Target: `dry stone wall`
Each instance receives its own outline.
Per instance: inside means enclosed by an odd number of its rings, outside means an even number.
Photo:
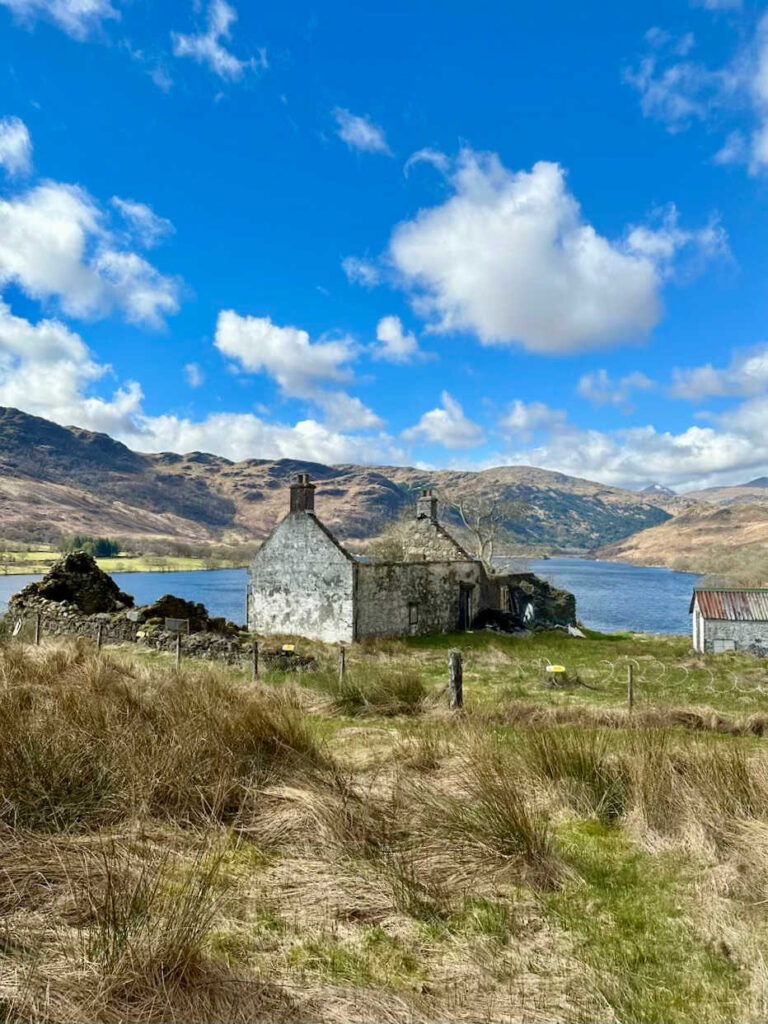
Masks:
[[[454,562],[374,563],[357,565],[357,590],[358,608],[356,630],[358,638],[377,636],[417,635],[453,631],[459,626],[459,606],[461,586],[471,587],[469,617],[476,611],[482,574],[481,564],[472,561]]]

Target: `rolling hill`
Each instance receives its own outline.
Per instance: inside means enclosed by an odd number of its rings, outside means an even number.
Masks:
[[[131,538],[166,537],[200,544],[208,542],[239,543],[261,539],[285,513],[288,483],[299,472],[308,472],[317,485],[317,507],[324,520],[345,539],[363,541],[380,535],[402,516],[410,514],[419,489],[432,486],[448,501],[469,497],[525,504],[525,513],[512,515],[507,524],[511,539],[527,545],[590,552],[670,519],[669,504],[677,500],[653,493],[636,493],[530,467],[504,467],[475,472],[347,465],[330,466],[293,460],[253,459],[237,462],[202,452],[139,454],[106,435],[59,425],[14,409],[0,407],[0,532],[6,540],[50,540],[75,532]]]
[[[598,552],[598,557],[641,565],[658,565],[680,570],[722,576],[745,585],[760,586],[768,583],[768,504],[726,501],[722,504],[693,504],[665,523],[639,532],[605,547]],[[731,491],[737,488],[722,489]]]

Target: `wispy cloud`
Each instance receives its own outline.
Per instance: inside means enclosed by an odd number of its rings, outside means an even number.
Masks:
[[[337,124],[337,135],[351,148],[362,152],[377,153],[392,155],[382,128],[374,123],[368,116],[361,116],[355,115],[345,108],[338,107],[333,111]]]
[[[259,70],[267,67],[266,53],[263,49],[255,56],[245,59],[237,58],[224,44],[232,39],[232,27],[237,19],[237,13],[234,7],[222,0],[212,0],[207,9],[206,27],[201,32],[186,34],[171,32],[174,55],[178,57],[188,57],[206,66],[213,72],[223,79],[235,80],[240,79],[246,70]]]

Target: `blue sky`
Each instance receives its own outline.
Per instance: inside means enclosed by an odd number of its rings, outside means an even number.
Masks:
[[[112,434],[140,451],[206,449],[235,459],[280,457],[467,468],[526,463],[633,488],[655,480],[680,489],[743,481],[768,472],[768,8],[730,0],[649,4],[389,3],[385,8],[349,3],[270,5],[134,0],[0,0],[0,404]]]

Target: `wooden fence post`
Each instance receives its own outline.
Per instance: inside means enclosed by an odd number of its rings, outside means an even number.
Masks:
[[[258,679],[259,669],[259,648],[258,641],[254,641],[252,647],[252,682],[256,683]]]
[[[449,657],[449,676],[450,706],[453,708],[462,708],[463,704],[463,669],[462,656],[459,650],[450,650]]]
[[[633,682],[633,667],[631,663],[628,665],[627,684],[627,692],[628,710],[631,712],[633,708],[634,699]]]
[[[342,645],[339,650],[339,682],[343,682],[346,674],[346,648]]]
[[[35,645],[39,645],[41,640],[41,613],[38,611],[35,618],[35,628],[34,641]]]
[[[176,644],[175,663],[177,668],[179,667],[181,659],[181,646],[182,640],[180,632],[177,636]]]
[[[99,622],[97,625],[97,634],[96,641],[97,651],[101,650],[103,639],[103,623]]]

